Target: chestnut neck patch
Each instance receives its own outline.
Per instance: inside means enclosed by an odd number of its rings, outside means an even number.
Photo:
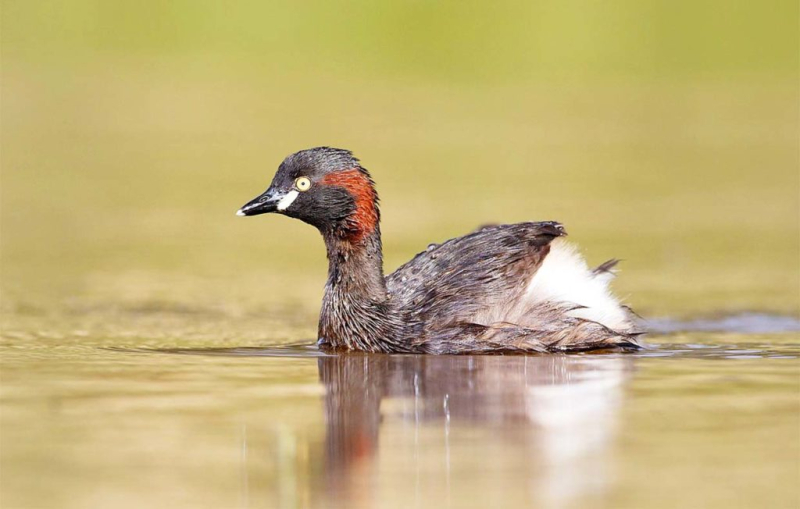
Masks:
[[[368,175],[358,168],[332,173],[325,176],[320,182],[326,185],[340,187],[348,191],[355,201],[355,209],[350,218],[356,227],[348,240],[358,242],[368,235],[375,231],[379,220],[379,214],[377,206],[377,196],[372,182]]]

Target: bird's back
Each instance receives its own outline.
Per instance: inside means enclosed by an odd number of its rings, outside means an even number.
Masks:
[[[539,351],[584,349],[602,346],[633,346],[639,332],[629,313],[609,292],[608,283],[612,275],[607,265],[591,271],[571,246],[558,238],[566,235],[562,226],[554,221],[491,226],[441,244],[431,246],[386,278],[387,289],[408,324],[416,324],[411,341],[426,349],[442,352],[461,353],[483,347],[488,351]]]

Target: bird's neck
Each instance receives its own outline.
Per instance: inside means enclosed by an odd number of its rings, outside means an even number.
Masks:
[[[329,262],[329,271],[320,316],[318,335],[320,347],[377,352],[402,351],[402,344],[394,344],[402,339],[399,318],[388,295],[382,268],[380,230],[376,229],[360,238],[357,243],[339,236],[325,236]]]
[[[353,236],[343,235],[332,233],[324,235],[329,263],[328,278],[326,286],[326,294],[331,291],[344,297],[349,301],[367,301],[377,303],[384,302],[387,298],[387,294],[383,271],[380,229],[377,225],[374,230],[354,240]]]

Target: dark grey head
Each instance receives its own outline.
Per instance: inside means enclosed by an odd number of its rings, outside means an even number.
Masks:
[[[360,164],[359,160],[348,150],[325,147],[318,147],[297,152],[289,156],[282,162],[269,187],[265,192],[243,206],[236,214],[242,216],[250,216],[273,212],[281,213],[313,225],[323,231],[339,231],[353,239],[359,239],[376,228],[379,218],[376,193],[370,175]]]

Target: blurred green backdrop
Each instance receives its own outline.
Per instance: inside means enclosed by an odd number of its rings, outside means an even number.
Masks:
[[[117,320],[129,312],[170,312],[231,318],[290,311],[311,338],[327,267],[323,247],[314,229],[282,217],[236,218],[233,211],[266,187],[282,157],[295,150],[323,144],[351,148],[374,174],[382,197],[387,273],[430,243],[462,234],[482,223],[554,219],[563,221],[592,264],[616,256],[625,260],[616,290],[645,315],[696,315],[754,309],[796,314],[800,305],[800,130],[798,126],[798,2],[787,1],[441,2],[417,1],[349,2],[2,0],[2,306],[6,315],[53,316],[69,313]]]

